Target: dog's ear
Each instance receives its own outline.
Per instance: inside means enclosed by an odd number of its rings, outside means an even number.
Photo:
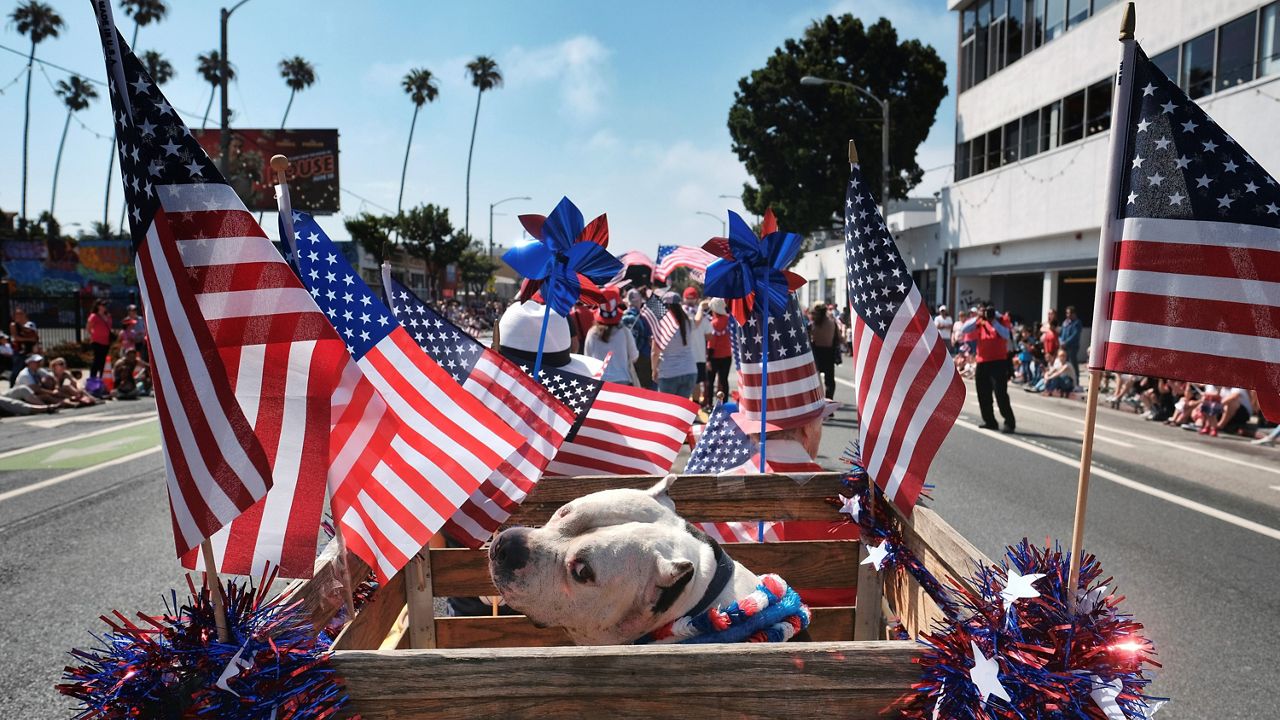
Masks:
[[[647,493],[659,503],[670,510],[675,511],[675,505],[669,494],[670,488],[678,477],[674,474],[667,474],[663,479],[647,490]]]
[[[686,559],[678,559],[672,560],[659,556],[657,560],[657,571],[655,576],[656,584],[660,587],[669,587],[674,585],[694,571],[694,563]]]
[[[654,615],[661,615],[671,609],[682,596],[693,577],[695,566],[692,561],[685,559],[669,559],[658,555],[653,585],[649,589],[649,596],[648,600]]]

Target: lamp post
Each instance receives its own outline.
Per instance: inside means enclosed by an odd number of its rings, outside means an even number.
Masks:
[[[800,84],[812,86],[833,84],[849,88],[861,93],[878,104],[882,111],[882,213],[887,215],[887,204],[889,193],[889,134],[890,126],[889,103],[888,99],[881,99],[865,88],[846,81],[818,77],[806,75],[800,79]]]
[[[756,223],[760,223],[760,217],[754,213],[750,213],[749,209],[745,207],[745,202],[741,194],[722,194],[717,197],[723,199],[736,199],[743,205],[744,209],[749,212]]]
[[[704,211],[695,211],[695,214],[704,215],[709,217],[719,222],[722,228],[721,236],[727,236],[727,226],[726,221],[717,215]]]
[[[234,12],[250,0],[240,0],[229,9],[223,7],[220,12],[220,43],[219,78],[221,99],[220,110],[220,170],[224,177],[229,176],[229,165],[228,160],[230,140],[228,96],[228,51],[227,28],[229,18]]]
[[[531,201],[533,198],[526,196],[514,196],[489,204],[489,256],[492,261],[494,253],[494,243],[493,228],[494,208],[504,203],[511,201],[520,200]]]

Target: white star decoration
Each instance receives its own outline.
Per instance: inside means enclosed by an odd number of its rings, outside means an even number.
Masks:
[[[996,659],[987,657],[972,639],[970,643],[974,661],[974,667],[970,669],[969,673],[971,681],[977,689],[984,703],[992,696],[998,697],[1007,702],[1011,702],[1011,698],[999,680],[999,665]]]
[[[842,503],[840,513],[848,515],[852,521],[856,523],[860,521],[861,506],[859,497],[855,496],[847,498],[842,495],[838,496]]]
[[[1101,709],[1108,720],[1126,720],[1127,717],[1116,699],[1123,690],[1123,682],[1118,678],[1106,684],[1097,675],[1091,675],[1089,679],[1093,680],[1094,687],[1089,694],[1096,705]]]
[[[860,564],[864,565],[871,564],[875,570],[880,571],[888,553],[887,541],[882,541],[879,546],[872,546],[868,545],[866,549],[868,554],[867,558],[863,559]]]
[[[1018,599],[1039,597],[1040,593],[1031,586],[1034,582],[1046,576],[1038,573],[1023,576],[1013,569],[1009,569],[1005,588],[1001,591],[1001,595],[1007,607],[1011,605]]]

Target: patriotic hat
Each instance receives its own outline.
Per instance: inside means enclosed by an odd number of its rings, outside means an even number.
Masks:
[[[546,306],[535,301],[529,300],[512,304],[504,312],[499,321],[499,352],[503,355],[532,371],[536,359]],[[551,309],[548,321],[543,352],[543,365],[592,378],[601,370],[599,361],[585,356],[570,353],[570,333],[567,319]]]
[[[782,312],[775,311],[769,318],[767,406],[765,432],[801,427],[817,419],[824,419],[834,413],[839,403],[826,399],[809,340],[804,315],[793,294]],[[747,433],[759,432],[761,416],[762,355],[764,340],[758,306],[737,333],[739,409],[732,417]]]
[[[616,288],[608,287],[603,289],[604,300],[597,308],[595,314],[596,322],[603,325],[611,326],[619,324],[622,314],[620,294]]]

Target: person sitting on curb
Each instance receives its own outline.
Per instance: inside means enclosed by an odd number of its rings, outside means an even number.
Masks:
[[[43,356],[37,353],[25,356],[25,366],[14,378],[12,387],[4,393],[7,398],[18,401],[32,407],[32,412],[55,412],[61,404],[61,399],[52,391],[46,388],[43,381],[50,373],[43,368]],[[30,414],[20,412],[16,414]]]
[[[1059,393],[1064,398],[1069,398],[1077,385],[1077,380],[1075,374],[1076,370],[1070,362],[1067,351],[1063,348],[1059,348],[1053,363],[1044,376],[1044,394],[1049,397]]]
[[[113,373],[115,388],[114,394],[117,399],[132,400],[149,393],[146,377],[146,372],[149,365],[145,362],[138,359],[137,349],[131,348],[125,352],[123,357],[113,365]]]

